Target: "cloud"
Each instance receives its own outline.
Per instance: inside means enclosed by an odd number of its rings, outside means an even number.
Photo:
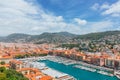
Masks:
[[[82,25],[86,25],[87,23],[87,21],[86,20],[82,20],[78,18],[74,18],[74,21],[78,23],[76,24]]]
[[[115,29],[113,30],[117,30],[118,29],[113,27],[114,25],[115,24],[111,21],[107,20],[102,20],[104,21],[92,22],[88,22],[84,27],[83,26],[79,32],[81,32],[83,34],[94,32],[99,32],[104,31],[111,30]]]
[[[74,18],[68,21],[62,16],[60,15],[58,16],[54,15],[54,13],[47,11],[47,13],[46,13],[44,8],[39,4],[39,5],[34,2],[34,0],[30,0],[29,2],[25,0],[0,0],[0,35],[7,35],[13,33],[20,33],[35,34],[39,34],[45,32],[53,32],[66,31],[79,34],[91,32],[102,30],[105,30],[114,24],[110,24],[110,22],[109,21],[89,22],[87,20],[78,18]],[[108,7],[107,9],[109,9]],[[89,30],[90,29],[92,30]]]
[[[102,10],[105,9],[109,9],[110,5],[107,3],[106,3],[102,4],[103,5],[99,8]]]
[[[97,5],[96,8],[95,7],[94,5],[95,10],[97,10],[99,13],[100,11],[101,17],[105,17],[102,19],[100,20],[102,21],[96,22],[89,24],[90,25],[90,29],[94,31],[93,32],[101,31],[112,30],[120,30],[120,21],[119,23],[120,19],[120,0],[116,1],[116,2],[111,4],[107,2],[105,2],[101,5],[97,3],[94,3]],[[90,32],[89,29],[88,32]]]
[[[95,22],[91,24],[91,28],[90,29],[96,32],[99,31],[106,30],[107,29],[111,29],[109,28],[113,27],[113,22],[109,21],[103,21],[99,22]]]
[[[118,1],[110,5],[108,2],[106,2],[101,5],[98,3],[92,4],[94,5],[90,8],[93,10],[101,11],[101,14],[104,15],[109,15],[115,17],[116,17],[120,16],[120,0],[118,0]]]
[[[55,16],[51,14],[53,13],[47,12],[49,13],[45,13],[44,9],[41,7],[36,6],[32,0],[32,2],[28,2],[24,0],[3,0],[5,1],[0,0],[0,29],[1,27],[0,31],[0,35],[6,35],[12,33],[20,32],[23,33],[33,33],[33,35],[35,31],[38,31],[38,35],[40,32],[49,31],[54,28],[58,27],[62,28],[66,26],[66,22],[65,24],[64,20],[62,16]]]
[[[120,16],[120,0],[116,1],[118,2],[111,4],[113,5],[108,6],[110,5],[105,5],[109,7],[108,8],[104,10],[105,11],[101,14],[106,15],[110,15],[115,17],[116,16]]]
[[[90,8],[93,10],[97,10],[101,7],[100,6],[98,3],[94,3],[96,4],[92,4],[94,5]]]
[[[48,11],[47,13],[43,10],[45,9],[40,6],[42,5],[39,5],[39,6],[35,4],[32,0],[29,2],[28,2],[24,0],[3,0],[5,1],[0,0],[1,4],[0,2],[0,35],[7,35],[13,33],[24,33],[35,34],[39,34],[43,32],[50,32],[65,31],[76,32],[76,30],[79,30],[80,26],[80,25],[84,25],[88,22],[85,20],[83,20],[76,18],[71,21],[75,21],[77,23],[67,22],[66,22],[64,18],[62,17],[64,16],[56,16],[51,12]]]

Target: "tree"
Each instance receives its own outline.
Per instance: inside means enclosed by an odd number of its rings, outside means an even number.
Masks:
[[[5,77],[7,76],[3,73],[0,73],[0,80],[9,80]]]
[[[3,65],[6,63],[3,61],[1,61],[0,64]]]
[[[0,67],[0,73],[7,71],[6,70],[6,68],[4,67]]]
[[[29,80],[25,77],[24,76],[24,75],[12,69],[7,69],[4,67],[0,67],[0,80]]]

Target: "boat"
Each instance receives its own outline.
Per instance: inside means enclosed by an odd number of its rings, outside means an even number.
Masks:
[[[114,75],[118,78],[120,79],[120,71],[114,71]]]
[[[113,76],[115,76],[113,74],[103,71],[98,71],[96,72],[104,75]]]
[[[95,70],[97,69],[87,68],[89,67],[84,67],[79,65],[75,65],[74,67],[86,70],[93,72],[97,71]]]

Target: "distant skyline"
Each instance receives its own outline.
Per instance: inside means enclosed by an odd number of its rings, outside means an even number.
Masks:
[[[44,32],[61,32],[65,31],[76,34],[84,34],[92,32],[97,32],[113,30],[120,30],[120,0],[0,0],[0,36],[5,36],[13,33],[17,33],[33,34],[40,34]]]

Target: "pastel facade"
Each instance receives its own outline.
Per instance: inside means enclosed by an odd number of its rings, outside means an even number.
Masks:
[[[11,60],[9,64],[10,64],[10,68],[17,70],[22,69],[24,66],[22,62],[20,61],[15,60]]]
[[[105,60],[105,66],[107,67],[114,68],[114,59],[110,58],[106,59]]]

